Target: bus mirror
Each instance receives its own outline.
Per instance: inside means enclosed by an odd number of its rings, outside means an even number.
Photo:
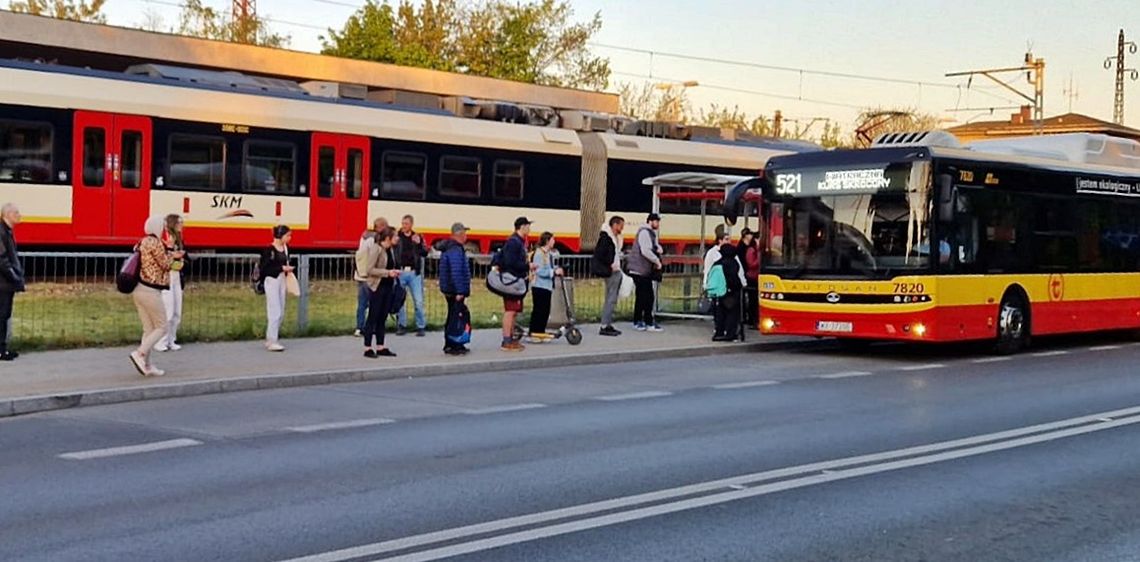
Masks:
[[[937,191],[939,215],[939,220],[943,222],[949,222],[953,220],[955,207],[956,196],[952,176],[948,174],[940,174],[937,178]]]

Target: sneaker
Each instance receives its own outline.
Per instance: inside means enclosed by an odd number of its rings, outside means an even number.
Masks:
[[[405,327],[399,326],[401,327],[398,327],[395,335],[399,336],[403,336],[407,334],[407,331]]]
[[[395,357],[398,355],[386,347],[385,349],[376,352],[377,356],[382,357]]]
[[[362,337],[362,332],[360,329],[356,329],[353,334],[354,337]]]
[[[157,377],[161,377],[165,375],[165,371],[156,367],[152,366],[147,369],[147,376]]]
[[[164,352],[171,351],[167,344],[163,342],[158,342],[153,348],[155,351]]]
[[[275,342],[276,343],[270,343],[266,345],[266,349],[271,352],[281,352],[285,350],[284,346],[280,344]]]
[[[657,324],[648,327],[647,330],[651,332],[657,332],[655,333],[665,332],[664,328]]]
[[[621,332],[612,326],[605,326],[600,329],[599,334],[603,336],[620,336]]]
[[[174,343],[171,343],[168,345],[169,351],[178,351],[182,349],[182,346],[178,344]]]
[[[525,346],[517,341],[510,341],[512,342],[502,344],[500,350],[508,352],[520,352],[525,350]]]
[[[141,376],[149,376],[148,369],[146,365],[146,357],[136,351],[130,353],[129,357],[131,362]]]
[[[642,331],[642,332],[647,330],[647,326],[643,323],[638,322],[640,323],[634,323],[633,325],[633,329],[637,331]]]
[[[378,357],[378,355],[376,351],[372,349],[368,349],[364,351],[363,355],[364,357],[374,359]]]
[[[417,329],[416,336],[417,337],[425,337],[426,333],[424,328],[419,328],[421,329]]]
[[[0,361],[13,361],[20,355],[16,352],[10,351],[5,351],[0,354]]]

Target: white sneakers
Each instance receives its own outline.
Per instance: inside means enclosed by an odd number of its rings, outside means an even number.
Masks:
[[[175,351],[182,349],[181,345],[174,343],[167,344],[163,342],[159,342],[159,343],[155,345],[154,350],[162,352]]]
[[[271,352],[281,352],[285,350],[284,346],[276,342],[266,342],[266,349]]]
[[[147,364],[147,358],[136,350],[136,351],[130,353],[129,357],[131,362],[141,376],[147,377],[149,376],[160,377],[165,375],[165,371],[156,367]]]

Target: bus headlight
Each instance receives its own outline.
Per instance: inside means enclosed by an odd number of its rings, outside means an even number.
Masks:
[[[771,331],[776,327],[777,323],[771,318],[763,318],[761,322],[761,329],[764,331]]]
[[[921,323],[916,323],[912,329],[915,336],[919,337],[923,337],[926,335],[927,329],[925,325]]]

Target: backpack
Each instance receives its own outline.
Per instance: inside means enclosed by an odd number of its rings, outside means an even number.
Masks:
[[[453,318],[445,327],[445,335],[447,342],[456,345],[465,345],[470,343],[472,329],[470,321],[470,313],[468,308],[464,302],[456,302],[456,312]]]
[[[124,294],[128,294],[132,293],[139,283],[141,263],[141,255],[139,249],[136,247],[132,254],[124,260],[116,277],[116,285],[119,292]]]
[[[261,295],[265,293],[264,286],[264,278],[261,274],[260,260],[254,264],[250,280],[251,284],[251,288],[255,294]]]
[[[502,264],[502,248],[499,248],[492,253],[491,257],[490,266],[493,267],[500,267]]]
[[[726,295],[728,291],[728,286],[722,265],[716,263],[709,271],[706,281],[707,292],[710,297],[715,298],[720,298]]]

